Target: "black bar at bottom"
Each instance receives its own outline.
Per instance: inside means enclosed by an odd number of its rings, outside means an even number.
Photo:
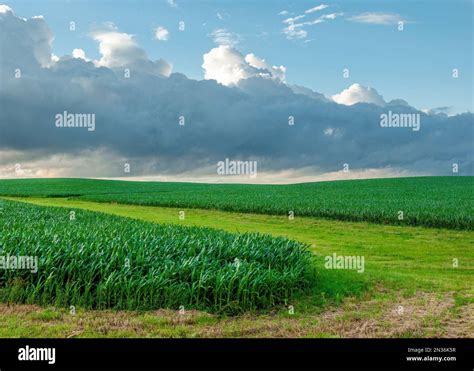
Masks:
[[[80,369],[84,370],[99,369],[128,369],[132,370],[147,369],[284,369],[290,370],[304,368],[309,369],[368,369],[387,370],[391,369],[474,370],[474,339],[0,339],[0,371],[7,371],[13,369]],[[41,358],[42,353],[46,359],[46,348],[54,348],[54,364],[50,364],[47,360],[18,360],[22,357]],[[34,354],[26,356],[27,349]]]

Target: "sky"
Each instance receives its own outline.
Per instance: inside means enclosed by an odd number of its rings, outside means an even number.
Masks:
[[[281,1],[203,1],[199,0],[77,1],[56,0],[52,1],[6,1],[0,8],[0,164],[0,177],[43,176],[126,177],[136,179],[272,182],[285,182],[391,176],[452,174],[456,164],[460,175],[472,174],[473,114],[473,39],[472,1]],[[216,163],[227,158],[245,161],[259,161],[259,177],[216,177]],[[95,114],[95,129],[57,128],[56,115],[65,111]],[[382,128],[381,117],[389,112],[421,115],[421,128]],[[124,174],[123,164],[132,164],[133,171]],[[176,125],[179,116],[188,120],[186,125]],[[350,172],[340,170],[344,164],[350,165]],[[289,117],[294,117],[296,125],[288,124]],[[125,68],[132,74],[124,80]]]
[[[278,65],[286,66],[288,81],[328,95],[336,94],[353,82],[375,87],[388,99],[402,98],[419,109],[449,106],[452,112],[472,111],[472,56],[473,50],[472,27],[472,0],[385,1],[357,1],[321,2],[312,0],[282,1],[215,1],[175,0],[170,3],[166,0],[114,1],[35,1],[7,1],[17,13],[24,17],[43,15],[54,33],[53,52],[57,55],[71,54],[74,48],[82,48],[90,58],[99,58],[97,45],[89,36],[92,29],[106,22],[113,22],[121,31],[135,35],[137,41],[148,53],[151,59],[163,58],[173,64],[174,70],[194,79],[203,79],[202,55],[215,45],[213,31],[222,30],[237,42],[238,49],[245,54],[252,53]],[[282,20],[305,14],[303,21],[311,21],[328,14],[337,14],[335,19],[304,27],[307,34],[305,38],[288,39],[282,31],[285,25]],[[392,15],[384,21],[375,17],[357,21],[350,19],[365,13]],[[166,41],[156,41],[154,29],[161,26],[170,33]],[[450,75],[453,68],[458,68],[465,79],[453,81]],[[322,4],[329,6],[325,9],[306,14],[304,12]],[[76,32],[68,32],[70,21],[76,22]],[[344,79],[342,73],[343,68],[349,68],[349,79]],[[405,22],[403,32],[397,29],[399,20]],[[185,31],[179,31],[179,21],[185,22]]]

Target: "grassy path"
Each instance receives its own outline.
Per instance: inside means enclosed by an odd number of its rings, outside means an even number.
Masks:
[[[322,276],[321,285],[311,300],[295,303],[295,314],[289,315],[287,309],[283,308],[270,314],[250,314],[233,318],[216,318],[203,313],[188,313],[183,317],[171,311],[160,311],[152,313],[81,312],[74,316],[55,308],[46,309],[24,306],[11,307],[0,304],[0,314],[6,319],[0,327],[0,336],[42,336],[223,336],[227,337],[244,336],[309,336],[313,337],[352,336],[474,336],[471,319],[474,315],[474,232],[416,227],[407,227],[333,221],[310,218],[297,218],[289,221],[287,217],[234,213],[208,210],[182,209],[99,203],[53,198],[14,198],[38,205],[92,210],[159,223],[172,223],[213,227],[235,232],[251,231],[281,235],[308,243],[316,257],[316,263]],[[365,273],[324,269],[324,256],[333,254],[342,255],[356,255],[365,257]],[[396,311],[402,306],[407,314],[401,317]],[[179,218],[179,211],[184,211],[184,221]],[[453,259],[458,259],[458,267],[453,267]]]

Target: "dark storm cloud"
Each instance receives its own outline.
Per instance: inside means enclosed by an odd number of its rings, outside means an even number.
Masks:
[[[226,158],[259,160],[259,171],[273,171],[311,167],[322,172],[337,171],[347,162],[352,169],[396,168],[425,173],[446,174],[451,172],[452,163],[458,163],[464,174],[472,174],[473,115],[469,113],[450,117],[443,114],[425,114],[399,100],[381,106],[361,103],[350,106],[337,104],[321,95],[303,87],[292,87],[274,79],[254,77],[240,81],[236,87],[226,87],[213,80],[196,81],[175,73],[167,77],[160,73],[162,61],[146,63],[146,69],[132,60],[129,79],[124,76],[125,65],[107,68],[82,59],[65,57],[56,62],[50,61],[45,55],[51,55],[50,43],[51,33],[42,19],[24,21],[7,12],[0,15],[1,68],[0,105],[0,151],[20,151],[31,155],[31,159],[62,153],[79,156],[85,151],[107,152],[121,158],[134,160],[143,175],[158,172],[174,174],[212,165]],[[82,128],[56,128],[55,115],[64,111],[71,113],[95,113],[95,132]],[[380,115],[389,112],[420,114],[421,128],[418,132],[408,128],[381,128]],[[115,170],[98,174],[92,167],[90,176],[115,176]],[[14,78],[15,68],[21,68],[22,78]],[[294,125],[288,125],[289,116],[294,117]],[[181,115],[185,121],[184,126],[178,125]],[[8,37],[14,30],[18,30],[14,38]]]

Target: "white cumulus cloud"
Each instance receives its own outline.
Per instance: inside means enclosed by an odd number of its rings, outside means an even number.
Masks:
[[[282,81],[286,80],[285,79],[286,69],[283,65],[279,66],[273,66],[266,62],[265,59],[262,59],[256,56],[252,53],[245,55],[245,60],[250,66],[254,67],[263,71],[261,74],[262,77],[267,77],[276,78]]]
[[[86,58],[85,51],[81,49],[77,48],[75,50],[74,48],[72,54],[73,58],[77,58],[82,59],[86,61],[88,61],[90,60]]]
[[[12,7],[11,9],[9,6],[2,4],[0,4],[0,13],[6,13],[8,12],[13,13]]]
[[[242,80],[256,77],[269,78],[284,81],[286,70],[285,66],[272,66],[263,59],[259,58],[252,53],[248,54],[244,57],[238,50],[227,45],[221,45],[218,47],[214,48],[203,56],[203,66],[205,79],[212,79],[226,86],[236,85]]]
[[[98,31],[93,34],[94,39],[99,42],[99,50],[101,54],[101,58],[98,62],[99,65],[109,67],[119,67],[124,66],[138,60],[145,58],[145,53],[137,44],[130,34],[113,31]]]
[[[332,96],[332,98],[336,103],[346,105],[352,105],[358,103],[372,103],[381,106],[385,105],[385,102],[383,98],[374,88],[366,87],[357,83],[355,83],[348,88],[344,90],[340,93]]]
[[[173,67],[167,62],[161,59],[156,61],[149,60],[146,53],[136,42],[132,35],[120,32],[114,29],[108,29],[101,31],[97,31],[92,34],[93,38],[99,42],[99,50],[101,54],[101,58],[95,62],[96,65],[111,68],[129,68],[134,71],[144,72],[159,75],[169,76]]]
[[[202,67],[205,72],[205,79],[213,79],[226,86],[236,84],[241,80],[249,78],[255,75],[254,68],[249,65],[241,53],[227,45],[222,45],[211,50],[202,57],[204,61]]]

